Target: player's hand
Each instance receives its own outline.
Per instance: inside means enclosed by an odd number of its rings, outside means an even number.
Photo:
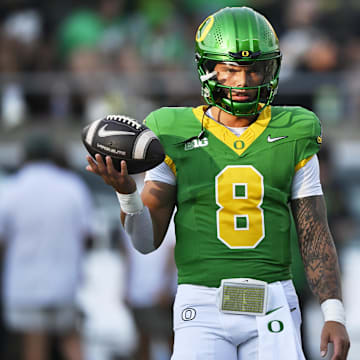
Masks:
[[[89,164],[85,169],[89,171],[101,176],[105,183],[111,186],[119,193],[128,194],[133,193],[136,189],[136,184],[134,180],[128,173],[126,161],[121,161],[121,171],[118,171],[114,168],[112,160],[110,156],[106,156],[106,162],[105,164],[100,154],[96,154],[95,156],[96,162],[91,156],[87,156],[87,160]]]
[[[324,325],[322,331],[320,348],[321,356],[324,357],[326,356],[328,349],[328,343],[333,343],[334,353],[330,360],[346,360],[350,345],[350,341],[345,327],[341,323],[333,321],[327,321]]]

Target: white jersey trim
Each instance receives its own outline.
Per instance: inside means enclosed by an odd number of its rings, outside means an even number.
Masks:
[[[314,155],[305,165],[297,171],[293,179],[292,188],[292,194],[291,199],[296,199],[310,196],[323,195],[322,187],[320,181],[320,174],[319,163],[317,155]]]
[[[161,164],[152,169],[147,171],[145,177],[144,181],[157,181],[166,183],[172,185],[176,185],[176,178],[174,174],[168,165],[164,162],[161,163]]]

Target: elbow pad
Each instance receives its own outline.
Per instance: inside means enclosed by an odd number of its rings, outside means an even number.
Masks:
[[[125,218],[124,227],[125,231],[130,237],[132,243],[135,249],[144,254],[147,254],[157,249],[154,245],[153,227],[150,213],[148,207],[144,207],[140,212],[133,214],[127,214]]]

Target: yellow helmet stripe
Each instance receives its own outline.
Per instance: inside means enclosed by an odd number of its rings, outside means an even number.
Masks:
[[[196,34],[196,41],[199,42],[203,41],[206,37],[208,33],[212,27],[214,23],[214,16],[211,15],[203,21],[201,25],[200,25]],[[204,29],[201,28],[204,26]],[[207,24],[205,23],[208,22]],[[201,31],[201,35],[200,33]]]

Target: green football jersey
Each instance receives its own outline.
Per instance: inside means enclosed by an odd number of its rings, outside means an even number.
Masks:
[[[153,112],[146,118],[145,123],[159,138],[166,152],[166,161],[176,176],[177,182],[177,210],[175,216],[176,243],[175,258],[178,269],[178,284],[191,284],[218,287],[223,278],[252,278],[269,282],[291,279],[290,268],[291,261],[290,246],[291,213],[289,209],[292,183],[295,172],[303,166],[319,149],[321,141],[321,128],[319,120],[312,112],[300,107],[266,107],[257,120],[249,126],[241,136],[237,136],[224,126],[204,114],[206,107],[201,106],[196,108],[162,108]],[[202,126],[205,132],[200,139],[194,138],[200,133]]]

